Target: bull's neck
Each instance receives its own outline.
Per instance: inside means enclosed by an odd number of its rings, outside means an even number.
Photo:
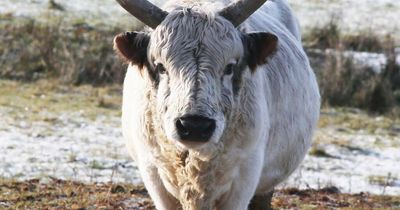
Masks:
[[[213,198],[211,197],[215,191],[214,186],[216,186],[215,180],[216,174],[215,170],[212,170],[218,162],[219,156],[210,154],[210,156],[206,158],[196,151],[190,150],[179,149],[172,141],[168,140],[159,123],[161,121],[156,113],[156,109],[155,104],[150,104],[149,111],[145,117],[147,129],[155,135],[148,136],[148,142],[154,150],[153,153],[157,161],[157,166],[159,174],[164,184],[173,187],[175,192],[171,192],[181,203],[183,209],[212,209],[211,207]],[[154,97],[150,92],[147,97]],[[216,150],[214,154],[219,154]]]

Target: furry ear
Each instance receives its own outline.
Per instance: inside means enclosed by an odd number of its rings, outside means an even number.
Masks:
[[[252,71],[256,71],[255,70],[258,65],[262,65],[266,63],[267,61],[267,57],[273,55],[276,50],[277,50],[278,42],[278,37],[270,33],[262,32],[258,33],[250,33],[245,35],[243,40],[247,53],[247,61],[248,65],[251,70]]]
[[[147,49],[150,39],[150,38],[147,34],[138,32],[125,32],[127,33],[122,33],[118,35],[114,38],[114,49],[119,56],[121,58],[127,62],[131,62],[131,63],[139,66],[139,68],[143,68],[143,67],[147,61]]]

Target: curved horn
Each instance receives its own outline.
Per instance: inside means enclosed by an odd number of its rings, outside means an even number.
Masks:
[[[121,6],[131,14],[144,23],[154,29],[155,28],[163,21],[168,14],[166,11],[164,11],[148,1],[144,0],[116,0]]]
[[[229,20],[235,27],[239,25],[243,22],[252,14],[266,2],[268,0],[239,0],[237,1],[232,3],[225,8],[219,12],[219,14]]]

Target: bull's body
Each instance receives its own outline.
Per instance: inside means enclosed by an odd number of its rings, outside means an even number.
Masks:
[[[261,31],[275,34],[279,39],[278,49],[265,65],[258,66],[254,73],[248,70],[243,73],[243,79],[238,104],[232,112],[231,122],[224,132],[219,147],[207,148],[207,151],[178,150],[158,131],[160,122],[154,119],[154,99],[151,95],[151,83],[136,66],[130,65],[124,82],[123,103],[123,133],[130,153],[137,163],[145,184],[158,209],[177,209],[181,207],[188,209],[246,209],[252,197],[270,192],[278,184],[287,178],[299,165],[311,144],[312,134],[319,116],[320,97],[315,77],[301,43],[299,26],[291,11],[284,0],[269,1],[238,28],[245,32]],[[189,5],[196,1],[174,2],[165,7],[167,11],[172,11],[175,5]]]

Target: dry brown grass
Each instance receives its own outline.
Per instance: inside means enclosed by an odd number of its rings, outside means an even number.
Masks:
[[[320,210],[331,209],[345,209],[349,210],[354,209],[360,209],[364,210],[375,209],[396,209],[400,208],[400,198],[396,196],[385,196],[371,195],[367,193],[349,194],[340,193],[334,186],[317,190],[312,189],[304,190],[300,190],[292,188],[279,191],[275,194],[273,201],[274,208],[279,209],[316,209]]]
[[[36,179],[22,182],[6,180],[0,180],[0,209],[78,209],[82,210],[87,209],[155,209],[144,187],[127,184],[117,184],[113,183],[97,184],[85,184],[76,182],[59,180],[51,177],[48,182],[44,183]],[[379,209],[393,209],[400,208],[400,197],[396,196],[385,196],[371,195],[367,193],[351,194],[342,194],[334,187],[331,187],[318,190],[300,190],[292,188],[280,190],[275,193],[272,203],[273,209]]]
[[[26,81],[33,81],[44,78],[49,79],[57,79],[63,83],[76,85],[87,84],[97,85],[102,84],[121,83],[125,72],[125,67],[116,57],[112,49],[113,36],[125,30],[120,28],[107,25],[98,25],[94,26],[81,20],[63,20],[57,17],[45,23],[13,16],[12,14],[0,14],[0,73],[0,78],[5,78]],[[336,55],[325,55],[319,57],[310,51],[308,52],[312,62],[313,67],[317,74],[324,105],[357,107],[368,110],[374,113],[385,113],[396,114],[400,113],[398,108],[400,104],[400,68],[395,61],[395,42],[390,36],[381,37],[369,32],[353,35],[343,34],[334,18],[326,26],[315,28],[304,35],[304,42],[307,49],[334,49],[340,53]],[[389,59],[388,64],[381,74],[374,73],[369,69],[359,69],[351,59],[339,54],[347,50],[363,51],[385,53]],[[107,108],[108,104],[101,101],[99,105]]]
[[[68,112],[81,112],[83,117],[94,120],[97,116],[102,115],[111,117],[121,115],[121,86],[117,85],[110,85],[99,87],[95,87],[88,85],[72,86],[74,85],[63,84],[58,80],[48,81],[50,80],[39,80],[33,83],[27,83],[0,79],[0,108],[7,110],[6,115],[16,121],[23,120],[28,120],[32,122],[39,121],[44,121],[50,123],[58,118],[56,117]]]
[[[313,67],[317,74],[318,79],[324,105],[356,107],[364,109],[374,113],[384,113],[399,114],[398,107],[400,103],[400,67],[396,62],[396,44],[394,39],[389,35],[383,37],[377,35],[370,31],[361,34],[344,34],[338,26],[337,19],[333,18],[328,24],[322,27],[317,27],[310,30],[304,37],[304,43],[307,49],[314,49],[314,51],[309,50],[309,55],[311,59]],[[345,56],[345,51],[357,51],[379,53],[383,53],[388,59],[387,65],[383,68],[381,73],[376,73],[370,68],[358,65],[351,56]],[[315,48],[323,51],[330,48],[332,53],[315,53]]]
[[[2,195],[0,199],[0,209],[81,209],[79,210],[88,209],[154,209],[145,189],[141,186],[137,186],[126,184],[121,185],[112,183],[104,184],[92,184],[88,185],[76,182],[59,180],[51,177],[49,183],[43,183],[36,179],[23,182],[0,180],[0,194]],[[135,200],[134,205],[138,208],[129,208],[124,202],[129,200]]]
[[[59,18],[55,18],[46,22],[40,22],[33,19],[26,19],[10,15],[6,18],[0,17],[0,42],[2,43],[0,47],[0,77],[14,79],[29,81],[36,80],[42,78],[58,78],[66,83],[79,84],[87,83],[92,84],[117,83],[121,82],[123,77],[125,68],[119,60],[115,58],[112,48],[113,37],[124,30],[106,25],[100,26],[93,26],[84,22],[66,22]]]
[[[393,110],[393,108],[399,105],[395,99],[394,93],[398,90],[392,86],[395,84],[391,82],[387,72],[393,70],[384,70],[385,72],[377,74],[367,69],[357,69],[351,60],[340,55],[336,56],[328,56],[325,62],[323,70],[319,72],[319,84],[324,104],[334,106],[343,106],[356,107],[368,110],[374,113],[386,113]]]

